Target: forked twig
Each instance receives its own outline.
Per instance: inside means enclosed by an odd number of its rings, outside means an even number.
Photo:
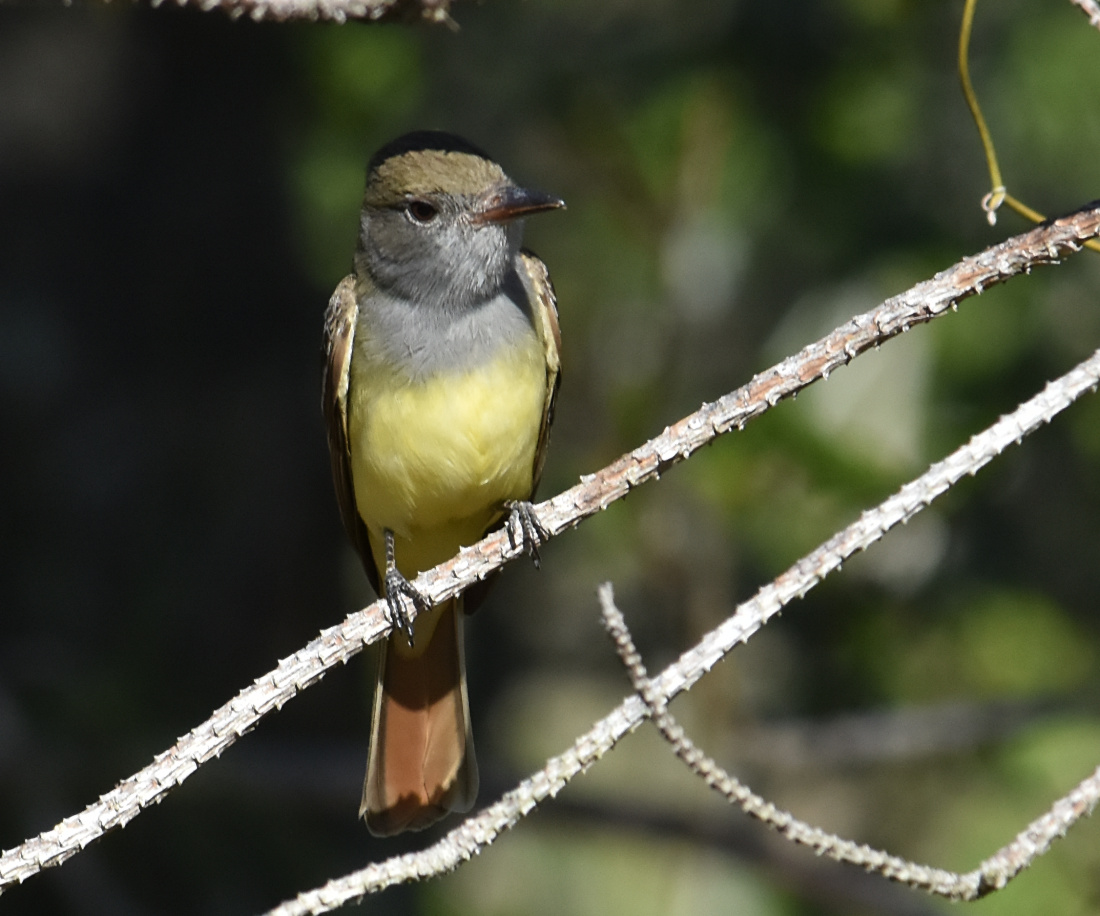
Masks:
[[[615,604],[611,584],[604,584],[598,591],[604,623],[634,687],[655,724],[678,758],[709,786],[752,817],[758,819],[794,843],[808,847],[816,853],[876,873],[894,881],[953,900],[972,901],[1002,887],[1049,849],[1052,843],[1093,810],[1100,799],[1100,767],[1017,836],[1015,840],[984,861],[976,870],[963,874],[913,862],[849,840],[810,825],[762,798],[696,746],[668,710],[668,700],[649,678],[621,612]]]
[[[874,543],[890,529],[914,516],[964,476],[970,475],[1100,383],[1100,353],[1094,355],[984,431],[796,563],[751,599],[648,685],[654,699],[662,704],[688,689],[739,643],[744,642],[787,604],[806,593],[845,560]],[[576,741],[572,747],[486,809],[462,823],[434,845],[422,851],[376,863],[303,894],[269,912],[268,916],[301,916],[324,913],[392,885],[449,872],[479,852],[604,755],[651,713],[638,695],[630,697]],[[912,875],[942,888],[946,897],[955,886],[952,873],[911,864],[838,839],[830,847],[852,857],[862,855],[873,869],[908,884]],[[773,808],[772,824],[800,842],[828,853],[829,837]],[[1037,824],[1042,831],[1056,830],[1064,821]],[[770,807],[759,799],[754,814]]]

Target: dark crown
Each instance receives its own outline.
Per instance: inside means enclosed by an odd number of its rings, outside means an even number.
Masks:
[[[442,131],[419,130],[402,135],[381,147],[372,157],[368,166],[368,172],[372,171],[388,159],[411,152],[430,150],[442,152],[453,152],[469,154],[490,161],[491,157],[478,147],[458,136]]]

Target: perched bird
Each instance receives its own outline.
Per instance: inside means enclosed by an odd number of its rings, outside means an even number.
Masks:
[[[470,730],[461,623],[478,598],[469,594],[431,607],[408,581],[507,522],[536,559],[541,532],[528,506],[542,471],[559,376],[560,337],[555,299],[544,263],[521,247],[523,216],[564,206],[559,198],[517,186],[489,156],[463,139],[440,132],[421,131],[402,136],[377,151],[369,165],[353,273],[340,281],[325,316],[323,400],[335,485],[343,522],[376,591],[385,597],[394,629],[381,653],[361,811],[372,834],[385,835],[427,827],[449,811],[468,811],[477,793],[477,769]],[[404,601],[418,609],[411,626]]]

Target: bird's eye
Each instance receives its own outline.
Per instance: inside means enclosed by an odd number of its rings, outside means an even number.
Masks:
[[[433,221],[438,215],[438,211],[436,207],[428,201],[422,200],[410,200],[406,206],[406,214],[415,222],[421,224],[427,224]]]

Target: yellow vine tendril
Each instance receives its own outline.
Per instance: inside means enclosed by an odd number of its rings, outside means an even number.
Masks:
[[[1043,221],[1044,217],[1008,193],[1003,181],[991,136],[979,106],[971,81],[969,72],[968,53],[974,14],[977,0],[966,0],[960,31],[958,58],[958,70],[964,96],[980,136],[989,171],[992,190],[982,197],[981,205],[991,226],[996,223],[997,211],[1003,203],[1019,214],[1036,223]],[[1085,243],[1089,248],[1100,252],[1100,244],[1095,239]]]

